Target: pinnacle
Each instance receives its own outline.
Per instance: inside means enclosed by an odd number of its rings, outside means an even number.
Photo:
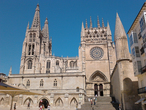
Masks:
[[[48,18],[46,16],[45,24],[48,24]]]
[[[39,8],[39,4],[37,4],[36,11],[40,11]]]
[[[90,28],[92,28],[92,20],[90,15]]]
[[[86,30],[88,27],[87,22],[87,18],[86,21]]]
[[[110,29],[109,22],[107,22],[107,34],[110,35],[111,35],[111,30]]]
[[[99,17],[97,15],[97,25],[99,29],[100,27]]]
[[[102,17],[102,27],[104,27],[104,22]]]

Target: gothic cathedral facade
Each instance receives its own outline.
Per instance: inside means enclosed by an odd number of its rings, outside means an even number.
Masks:
[[[106,27],[102,19],[102,25],[100,26],[99,20],[97,17],[97,27],[93,27],[91,17],[90,20],[90,26],[89,28],[86,20],[85,27],[82,22],[81,31],[81,41],[78,52],[79,52],[79,57],[57,57],[52,54],[52,42],[49,36],[48,20],[46,17],[45,23],[43,29],[41,29],[40,22],[40,12],[39,5],[37,5],[31,27],[28,24],[25,37],[23,44],[21,60],[20,69],[20,74],[12,74],[11,69],[8,77],[8,84],[12,84],[36,92],[47,94],[43,96],[36,95],[34,96],[29,96],[21,95],[16,97],[14,101],[18,105],[26,107],[30,100],[32,107],[38,107],[42,103],[51,105],[52,109],[54,109],[62,107],[68,109],[75,108],[77,104],[79,109],[81,105],[82,105],[87,98],[91,98],[95,96],[110,96],[110,77],[112,73],[116,63],[116,51],[115,46],[112,40],[112,36],[109,24],[108,22]]]

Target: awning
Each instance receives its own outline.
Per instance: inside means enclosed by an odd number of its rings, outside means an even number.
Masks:
[[[143,104],[146,104],[146,101],[144,101]]]
[[[16,95],[21,95],[19,94],[26,95],[44,95],[44,94],[32,92],[26,89],[23,89],[12,86],[4,83],[0,82],[0,93],[9,94],[12,98],[11,99],[11,103],[10,110],[12,110],[12,108],[13,100]]]
[[[134,103],[137,104],[138,104],[144,100],[146,98],[142,98],[140,99],[136,102]]]

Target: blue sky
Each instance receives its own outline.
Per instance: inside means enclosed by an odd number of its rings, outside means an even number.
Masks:
[[[85,20],[87,19],[89,25],[90,15],[92,18],[93,27],[97,27],[97,16],[99,16],[100,22],[100,25],[103,17],[105,26],[109,22],[112,33],[112,37],[114,37],[115,22],[116,16],[117,11],[124,26],[126,33],[129,29],[140,9],[145,1],[146,0],[0,0],[0,72],[8,74],[11,65],[12,67],[12,74],[18,74],[19,72],[20,63],[22,48],[22,44],[25,37],[26,28],[29,21],[30,27],[34,16],[35,9],[38,2],[40,6],[41,27],[43,27],[46,16],[49,22],[49,34],[52,39],[52,51],[55,56],[60,56],[67,57],[65,56],[74,57],[78,56],[78,48],[80,44],[80,40],[81,24],[83,22],[85,27]]]

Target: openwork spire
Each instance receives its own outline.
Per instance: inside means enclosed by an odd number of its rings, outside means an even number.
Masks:
[[[97,25],[99,29],[100,27],[99,17],[97,15]]]
[[[118,13],[116,14],[116,18],[115,31],[114,40],[121,38],[126,38],[127,39],[125,31],[121,21],[119,17]]]
[[[34,16],[31,28],[36,29],[41,29],[40,24],[40,15],[39,10],[40,12],[39,8],[39,4],[37,4],[37,5]]]
[[[104,27],[104,22],[102,17],[102,27]]]
[[[90,15],[90,28],[92,28],[92,20]]]

